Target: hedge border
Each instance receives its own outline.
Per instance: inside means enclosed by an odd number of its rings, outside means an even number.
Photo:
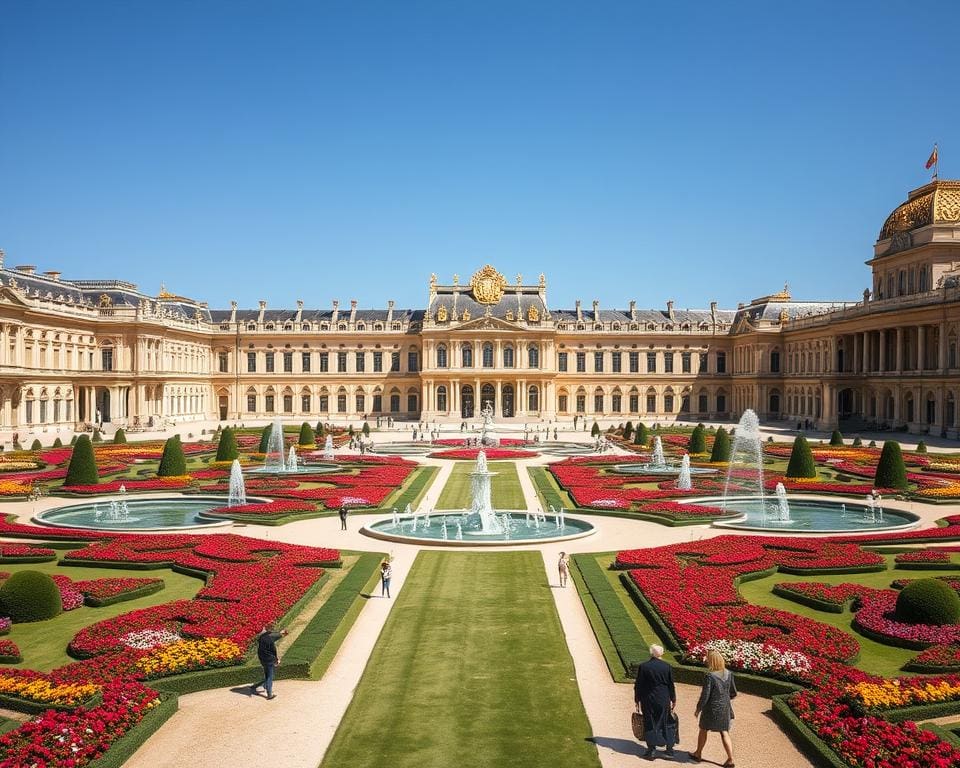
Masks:
[[[159,703],[147,712],[137,724],[109,746],[108,751],[88,764],[88,768],[120,768],[178,709],[178,696],[159,693]]]
[[[104,607],[118,603],[151,595],[157,593],[165,588],[165,582],[161,579],[158,583],[146,585],[101,599],[91,597],[84,595],[85,603],[91,607]]]
[[[780,597],[814,609],[829,613],[842,614],[855,599],[853,596],[841,604],[834,602],[830,602],[806,595],[801,594],[785,588],[780,587],[780,585],[774,585],[771,591],[775,595]]]
[[[51,562],[57,559],[56,553],[49,555],[38,555],[18,557],[8,557],[0,556],[0,565],[12,565],[36,563]]]
[[[789,694],[780,694],[772,697],[773,720],[780,725],[791,740],[814,765],[826,768],[850,768],[847,763],[839,759],[834,750],[825,742],[796,715],[788,704]]]

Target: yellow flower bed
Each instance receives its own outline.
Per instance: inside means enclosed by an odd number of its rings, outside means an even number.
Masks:
[[[0,480],[0,496],[11,496],[26,495],[30,493],[32,489],[30,485],[14,480]]]
[[[960,496],[960,483],[952,483],[944,486],[921,489],[916,491],[916,495],[931,498],[952,498]]]
[[[960,463],[956,462],[951,462],[940,461],[936,462],[930,462],[928,465],[928,469],[936,471],[952,473],[960,473]]]
[[[137,670],[149,679],[190,671],[230,665],[239,663],[244,655],[243,649],[231,640],[220,638],[206,638],[193,640],[183,640],[160,647],[138,660],[136,666]]]
[[[32,461],[21,461],[5,460],[0,459],[0,472],[28,471],[35,470],[39,467],[39,463]]]
[[[74,706],[85,703],[99,693],[101,687],[90,684],[55,684],[45,679],[28,679],[4,675],[0,674],[0,694],[10,695],[36,703],[54,706]]]
[[[863,682],[848,686],[846,692],[867,709],[877,710],[903,707],[908,705],[944,702],[957,700],[960,696],[960,683],[954,684],[945,681],[907,686],[902,686],[897,680],[889,680],[878,683]]]

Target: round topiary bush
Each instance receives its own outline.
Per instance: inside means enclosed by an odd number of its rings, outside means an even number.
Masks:
[[[927,447],[925,441],[920,440],[917,445],[916,449],[916,453],[927,453]]]
[[[85,433],[78,437],[73,449],[64,482],[64,486],[86,485],[95,485],[99,483],[99,476],[93,448],[90,438]]]
[[[62,602],[59,588],[49,575],[38,571],[24,570],[12,574],[0,587],[0,613],[10,617],[14,623],[33,622],[53,618],[62,612]]]
[[[688,453],[693,454],[701,454],[706,452],[705,430],[703,426],[698,425],[692,432],[688,442]]]
[[[238,447],[234,430],[227,426],[221,433],[218,443],[215,461],[219,462],[232,461],[239,457]]]
[[[947,625],[960,623],[960,597],[954,589],[944,582],[933,578],[926,578],[909,583],[901,591],[897,598],[895,614],[898,621],[930,625]]]
[[[901,490],[905,490],[909,487],[906,475],[906,469],[899,443],[895,441],[885,441],[881,453],[877,466],[875,477],[874,486],[878,488],[891,488]]]
[[[788,478],[817,478],[817,473],[816,466],[809,445],[803,435],[798,435],[794,442],[791,455],[785,475]]]
[[[730,460],[731,447],[728,434],[722,426],[717,431],[714,440],[710,462],[726,462]]]
[[[122,428],[118,428],[114,435],[113,440],[113,444],[126,444],[127,440],[125,432]]]

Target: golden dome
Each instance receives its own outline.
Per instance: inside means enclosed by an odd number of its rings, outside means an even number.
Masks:
[[[878,240],[885,240],[897,234],[911,231],[931,224],[952,223],[960,223],[960,180],[937,180],[909,193],[908,200],[896,208],[887,218],[880,233]]]

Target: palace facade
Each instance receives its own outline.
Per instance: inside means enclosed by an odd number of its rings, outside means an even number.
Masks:
[[[661,309],[607,308],[597,301],[567,309],[549,308],[546,279],[511,282],[489,265],[477,271],[469,281],[430,279],[426,309],[360,309],[355,301],[325,309],[271,309],[262,301],[258,309],[211,309],[204,303],[166,292],[152,297],[121,280],[66,280],[56,270],[38,273],[34,266],[6,267],[0,251],[0,428],[42,430],[79,427],[98,420],[126,426],[214,419],[239,421],[283,415],[295,420],[356,422],[382,415],[400,419],[457,421],[473,418],[488,400],[499,418],[524,422],[588,419],[663,421],[734,419],[751,407],[767,420],[811,421],[819,427],[880,425],[958,437],[960,386],[960,181],[942,180],[918,188],[886,218],[869,261],[873,288],[852,302],[796,301],[787,289],[732,308],[678,309],[671,300]]]

